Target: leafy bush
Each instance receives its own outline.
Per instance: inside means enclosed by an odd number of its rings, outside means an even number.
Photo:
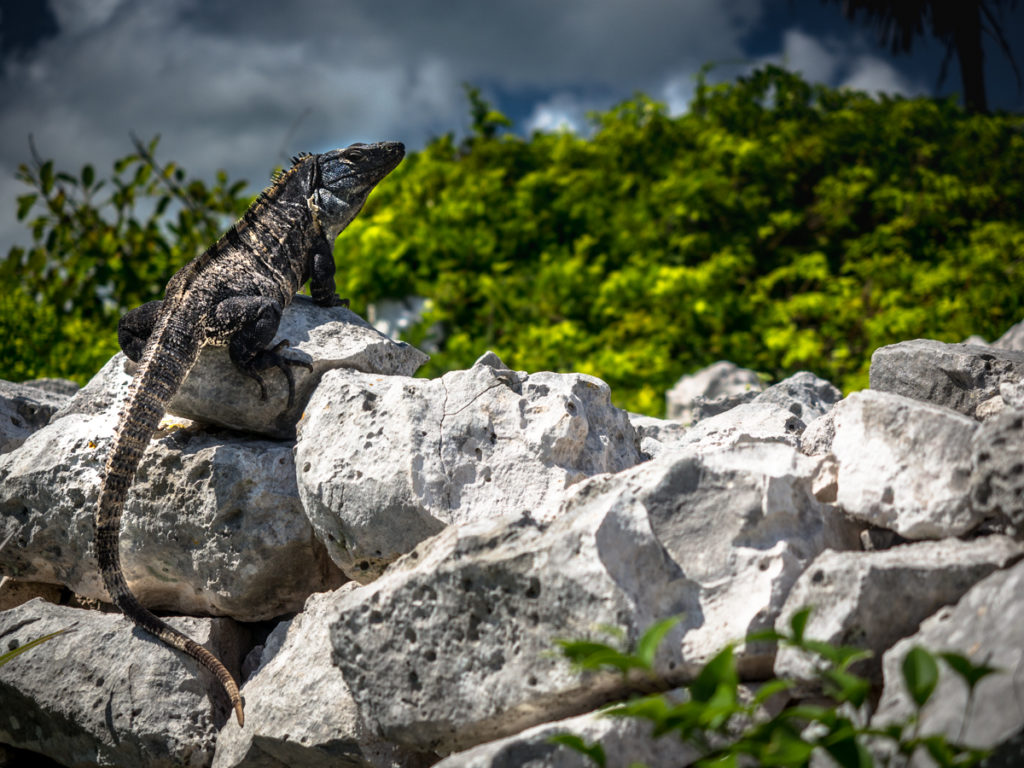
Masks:
[[[527,140],[496,130],[500,116],[477,106],[475,134],[461,144],[444,135],[402,164],[336,247],[340,278],[357,311],[383,297],[420,294],[434,303],[419,332],[438,322],[447,330],[447,343],[425,371],[431,374],[468,365],[488,347],[515,368],[587,371],[610,382],[617,405],[647,412],[661,411],[664,393],[680,375],[723,358],[777,377],[807,368],[851,390],[866,385],[870,353],[880,345],[921,336],[956,342],[975,332],[993,338],[1024,315],[1024,138],[1020,116],[969,116],[951,101],[884,99],[807,84],[794,74],[769,66],[731,84],[699,87],[689,114],[670,118],[664,106],[640,96],[594,118],[594,135],[535,134]]]
[[[77,175],[55,171],[52,160],[20,165],[17,176],[32,190],[18,198],[18,217],[30,226],[33,244],[30,248],[14,247],[0,264],[0,282],[6,287],[0,299],[0,379],[20,380],[46,376],[62,376],[85,382],[117,350],[116,323],[122,313],[162,294],[165,283],[177,269],[216,240],[228,223],[246,209],[252,198],[241,195],[246,182],[229,183],[227,175],[220,171],[213,186],[189,177],[174,162],[160,167],[154,158],[156,139],[145,145],[137,141],[135,152],[116,161],[109,179],[99,179],[92,165],[85,165]]]
[[[850,390],[866,385],[870,352],[881,345],[919,336],[957,342],[973,332],[993,339],[1024,314],[1024,118],[967,114],[951,101],[890,99],[814,86],[783,70],[768,66],[730,84],[699,86],[689,113],[673,118],[662,105],[640,96],[594,117],[591,137],[556,132],[521,138],[507,132],[508,120],[469,88],[473,133],[462,142],[444,134],[404,160],[336,245],[339,289],[360,313],[384,298],[427,297],[431,309],[405,339],[417,344],[438,323],[446,337],[424,375],[467,366],[489,347],[515,368],[587,372],[609,381],[617,405],[653,414],[663,410],[663,394],[680,375],[724,358],[776,378],[807,368]],[[212,187],[186,177],[176,165],[157,166],[151,147],[118,161],[104,197],[91,167],[72,177],[41,161],[19,173],[33,191],[19,199],[19,213],[33,228],[33,247],[12,250],[0,274],[15,295],[0,302],[4,378],[56,375],[86,378],[114,348],[113,322],[118,312],[158,296],[172,272],[210,243],[249,200],[222,173]]]
[[[961,745],[942,734],[919,734],[920,713],[936,688],[940,669],[935,655],[917,646],[908,653],[902,665],[903,678],[916,710],[907,721],[882,728],[868,728],[866,706],[871,689],[870,681],[849,671],[855,662],[871,655],[853,647],[839,647],[803,636],[810,610],[806,609],[793,616],[789,633],[766,631],[749,635],[748,642],[769,640],[801,649],[820,658],[819,673],[823,691],[832,705],[798,703],[769,716],[762,706],[770,699],[792,687],[792,682],[779,678],[759,685],[751,698],[742,697],[733,646],[729,644],[703,667],[692,682],[679,690],[635,697],[609,706],[602,713],[608,716],[642,719],[650,722],[654,739],[671,735],[697,748],[701,757],[694,765],[723,767],[753,764],[797,768],[809,766],[814,752],[827,753],[841,768],[868,768],[875,763],[868,744],[890,746],[897,765],[906,765],[918,750],[925,750],[939,767],[976,766],[990,753]],[[614,669],[626,678],[637,672],[647,677],[646,684],[667,691],[675,686],[657,676],[653,665],[656,649],[675,621],[671,618],[655,624],[641,637],[634,652],[624,652],[606,643],[589,640],[560,641],[562,652],[579,670]],[[977,683],[996,669],[975,664],[960,654],[946,653],[939,655],[968,688],[967,708],[969,712]],[[552,740],[587,755],[597,765],[604,768],[607,759],[600,743],[588,744],[572,733],[557,734]]]

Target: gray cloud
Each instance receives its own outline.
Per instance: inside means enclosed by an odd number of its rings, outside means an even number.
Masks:
[[[606,107],[640,89],[667,100],[675,112],[683,109],[692,91],[694,73],[707,61],[733,62],[720,71],[738,72],[747,58],[742,44],[761,18],[763,0],[558,0],[517,0],[513,2],[370,0],[328,3],[314,0],[229,2],[108,0],[49,0],[61,30],[27,54],[4,61],[0,86],[0,255],[13,241],[28,242],[28,232],[13,220],[15,195],[23,191],[13,179],[15,166],[28,158],[27,135],[32,133],[42,154],[73,170],[88,161],[105,170],[114,158],[130,151],[129,131],[144,138],[161,133],[160,157],[176,160],[193,173],[208,177],[219,167],[262,187],[271,168],[299,150],[318,151],[360,140],[401,139],[415,149],[436,133],[469,127],[462,82],[531,96],[521,111],[521,129],[555,127],[562,117],[579,124],[585,110]],[[836,71],[835,59],[807,39],[788,36],[787,53],[830,78]],[[848,78],[901,85],[893,71],[845,56]]]

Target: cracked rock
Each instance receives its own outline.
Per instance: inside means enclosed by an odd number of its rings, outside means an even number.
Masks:
[[[977,748],[990,749],[1016,740],[1016,750],[1020,751],[1020,736],[1024,729],[1024,708],[1021,697],[1021,675],[1024,668],[1024,561],[1010,568],[991,574],[968,591],[956,605],[943,608],[922,623],[918,632],[896,644],[883,658],[885,686],[870,726],[883,728],[893,722],[906,722],[915,710],[903,680],[902,662],[912,647],[920,646],[935,654],[951,652],[967,657],[973,664],[991,666],[997,672],[979,681],[968,707],[968,690],[963,680],[941,660],[938,685],[924,707],[916,728],[921,735],[944,734],[949,738]],[[934,765],[920,749],[911,766]],[[1012,759],[1001,765],[1020,765]]]
[[[979,424],[971,418],[948,408],[887,392],[864,390],[852,394],[837,405],[832,415],[834,432],[830,450],[838,463],[836,503],[852,516],[878,526],[890,529],[908,539],[922,539],[961,535],[975,528],[985,517],[969,504],[968,487],[971,474],[971,440]]]
[[[1024,556],[1022,547],[1005,536],[989,536],[968,542],[955,539],[909,544],[878,552],[847,552],[825,551],[816,558],[796,582],[776,623],[779,632],[788,631],[792,616],[801,609],[812,608],[804,634],[809,639],[870,650],[874,655],[852,671],[881,680],[881,655],[900,639],[916,631],[919,623],[943,606],[954,603],[976,583],[998,569],[1006,567]],[[775,661],[775,675],[785,678],[812,681],[816,678],[816,660],[804,652],[789,646],[781,646]]]
[[[970,480],[970,498],[974,509],[985,514],[1005,519],[1013,528],[1017,538],[1024,538],[1024,409],[1006,412],[979,428],[973,438],[971,447],[972,473]]]
[[[301,613],[276,627],[266,641],[259,666],[240,691],[247,706],[244,729],[232,717],[224,724],[217,742],[213,768],[351,768],[356,765],[371,768],[418,768],[436,761],[436,756],[411,753],[384,742],[367,727],[339,670],[332,665],[327,623],[335,618],[332,607],[337,595],[322,593],[310,597]],[[350,581],[338,594],[347,592],[357,585]]]
[[[410,376],[430,358],[407,343],[392,341],[345,307],[318,307],[308,297],[297,296],[283,313],[278,331],[270,346],[287,339],[291,345],[281,353],[286,356],[309,363],[312,367],[292,366],[296,390],[293,406],[287,407],[288,389],[284,375],[274,367],[263,374],[268,396],[263,400],[257,383],[239,371],[230,360],[226,347],[207,346],[202,349],[199,359],[168,406],[168,413],[193,420],[282,439],[294,439],[295,426],[309,397],[326,371],[343,368],[381,374]]]
[[[309,402],[299,430],[295,453],[300,493],[306,513],[334,561],[350,577],[367,583],[392,561],[447,525],[498,515],[551,510],[566,488],[591,475],[627,469],[642,460],[638,438],[627,414],[611,405],[608,385],[595,378],[580,374],[511,372],[492,354],[483,356],[473,368],[430,380],[366,374],[342,370],[328,373]]]
[[[1014,350],[964,344],[948,344],[933,340],[917,339],[879,348],[872,355],[870,371],[870,389],[889,392],[947,407],[974,418],[978,417],[978,407],[999,395],[1001,382],[1014,383],[1024,380],[1024,350]]]
[[[765,387],[756,372],[741,368],[732,362],[720,361],[693,374],[681,377],[666,394],[667,418],[688,425],[695,423],[694,408],[702,409],[705,414],[719,413],[744,401],[750,392],[761,392]]]
[[[175,766],[208,766],[212,758],[217,729],[228,717],[228,702],[215,678],[194,660],[139,631],[123,616],[54,605],[36,599],[0,614],[0,638],[4,652],[60,629],[68,631],[27,651],[0,668],[0,742],[43,755],[65,766],[115,765],[130,768],[171,768]],[[215,653],[236,676],[247,633],[231,620],[172,617],[167,621]]]
[[[661,617],[683,614],[683,620],[671,630],[654,663],[659,674],[671,675],[680,668],[680,634],[702,622],[697,587],[669,557],[652,530],[646,511],[641,504],[620,503],[616,496],[595,495],[608,475],[575,487],[566,508],[547,525],[527,516],[452,525],[399,560],[372,584],[332,594],[334,617],[330,627],[333,658],[370,729],[396,744],[443,753],[503,737],[539,723],[592,710],[626,689],[620,675],[604,672],[581,675],[557,653],[556,639],[592,637],[608,624],[623,629],[625,643],[635,642],[641,633]]]
[[[121,539],[122,564],[128,584],[146,607],[203,615],[229,615],[244,621],[263,620],[300,609],[309,593],[339,586],[345,580],[315,539],[300,505],[291,448],[287,443],[192,430],[176,430],[150,441],[125,505]],[[9,545],[0,549],[0,572],[19,579],[65,585],[81,596],[108,600],[93,554],[93,523],[103,465],[116,426],[111,408],[94,414],[72,413],[33,434],[18,450],[0,457],[0,540],[11,536]]]
[[[54,393],[39,387],[0,381],[0,454],[10,452],[19,446],[35,431],[45,426],[53,415],[69,398],[67,394]]]
[[[808,372],[800,372],[762,391],[750,402],[738,405],[724,412],[700,421],[683,435],[680,442],[684,444],[698,444],[702,450],[712,450],[744,443],[767,442],[779,442],[797,446],[808,422],[826,414],[841,397],[841,393],[830,383]]]

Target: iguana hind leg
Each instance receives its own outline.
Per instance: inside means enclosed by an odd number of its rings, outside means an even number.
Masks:
[[[140,360],[147,342],[153,331],[163,304],[162,299],[149,302],[131,310],[122,316],[118,324],[118,341],[121,348],[128,358],[135,362]]]
[[[295,382],[291,366],[303,366],[312,371],[311,363],[281,355],[280,350],[290,344],[286,339],[272,347],[268,346],[277,332],[282,310],[280,304],[266,297],[232,297],[217,304],[209,332],[211,336],[228,339],[227,346],[232,361],[241,372],[254,379],[259,385],[262,400],[266,400],[268,396],[262,372],[273,367],[279,368],[285,376],[288,384],[288,406],[293,405],[295,394]]]

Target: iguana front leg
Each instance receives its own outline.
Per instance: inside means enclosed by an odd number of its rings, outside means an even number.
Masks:
[[[268,347],[278,330],[282,309],[281,305],[272,299],[261,296],[251,297],[234,297],[223,300],[216,307],[207,332],[210,337],[226,339],[230,358],[239,370],[256,381],[260,386],[261,399],[266,400],[268,396],[266,386],[261,372],[272,367],[278,367],[286,377],[288,384],[288,406],[293,405],[295,394],[295,381],[290,366],[299,365],[312,371],[312,365],[305,361],[293,359],[280,354],[279,350],[290,345],[286,339],[272,347]]]
[[[315,303],[323,307],[336,306],[349,307],[349,300],[340,298],[336,292],[336,286],[334,278],[336,268],[331,245],[325,237],[322,242],[313,253],[310,286],[311,295]]]
[[[118,326],[118,341],[121,348],[128,358],[134,362],[138,362],[141,358],[143,351],[156,323],[163,304],[162,300],[151,301],[128,312],[120,319]]]

